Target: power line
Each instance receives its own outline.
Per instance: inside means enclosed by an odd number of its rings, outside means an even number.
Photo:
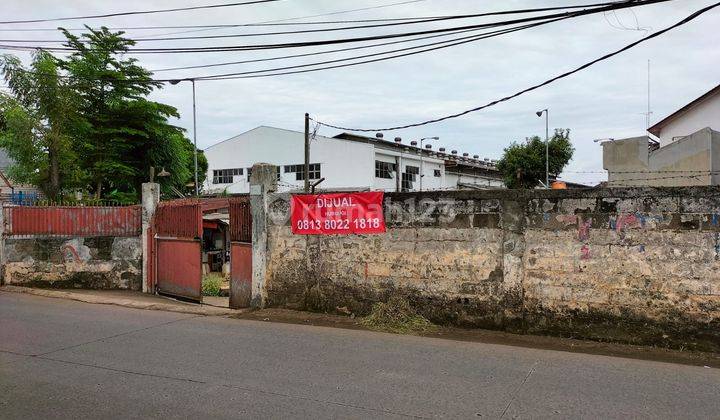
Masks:
[[[667,2],[673,0],[633,0],[612,3],[606,6],[579,10],[574,12],[567,12],[488,23],[418,31],[358,37],[288,43],[224,46],[169,48],[133,48],[128,50],[128,54],[167,53],[195,53],[241,51],[291,48],[317,46],[372,41],[377,40],[407,37],[448,32],[466,29],[476,29],[523,23],[548,19],[570,16],[574,17],[588,15],[606,11]],[[30,46],[14,46],[0,43],[0,48],[20,50],[34,50],[38,47]],[[49,51],[64,52],[75,50],[69,47],[48,47],[43,49]]]
[[[415,127],[431,124],[459,117],[474,112],[491,107],[500,103],[513,99],[522,95],[540,88],[579,72],[599,62],[606,60],[632,48],[638,45],[688,23],[703,14],[719,6],[720,6],[720,1],[697,11],[675,24],[631,43],[620,49],[580,66],[575,69],[559,75],[555,77],[525,89],[512,95],[493,101],[487,104],[454,114],[421,122],[385,128],[376,128],[370,129],[345,127],[326,123],[316,120],[316,122],[327,127],[345,131],[366,132],[390,131]]]
[[[167,37],[139,38],[132,39],[136,42],[184,41],[190,40],[213,39],[225,39],[232,38],[286,35],[331,32],[375,28],[411,25],[445,21],[454,20],[460,20],[483,17],[517,14],[524,14],[573,9],[579,9],[595,7],[604,7],[617,5],[619,2],[608,2],[571,6],[550,7],[540,8],[511,10],[470,14],[443,16],[439,17],[421,18],[389,23],[378,23],[367,25],[346,26],[331,28],[312,29],[238,34],[213,35],[197,36]],[[35,40],[13,39],[0,39],[0,42],[11,43],[57,43],[61,44],[66,42],[66,40]],[[536,17],[535,19],[539,19],[543,17]]]
[[[161,9],[138,11],[121,12],[104,14],[81,16],[76,16],[55,18],[19,20],[7,21],[0,21],[0,24],[15,24],[36,23],[60,21],[73,20],[78,20],[113,17],[122,16],[135,15],[152,14],[174,12],[185,11],[231,7],[273,2],[282,1],[280,0],[253,0],[251,1],[217,4],[176,8]]]
[[[428,0],[412,0],[371,7],[333,12],[308,16],[304,16],[250,23],[238,24],[185,25],[168,25],[140,26],[106,27],[110,30],[157,30],[180,29],[199,29],[199,31],[242,27],[283,26],[318,25],[377,22],[383,22],[434,18],[443,16],[409,17],[391,18],[360,19],[356,20],[326,21],[294,22],[289,21],[298,20],[314,17],[318,17],[375,9],[383,8],[425,1]],[[51,28],[0,28],[0,32],[54,32],[58,30],[56,26]],[[69,31],[87,31],[86,27],[80,28],[64,28]],[[194,31],[187,31],[181,33],[188,33]]]
[[[330,69],[340,68],[388,60],[433,51],[493,37],[550,23],[567,18],[558,18],[553,20],[506,29],[494,31],[485,34],[468,36],[417,46],[341,59],[329,60],[321,62],[253,71],[230,73],[219,75],[199,77],[193,78],[196,80],[222,80],[246,78],[267,77],[311,72]],[[314,69],[296,71],[278,72],[281,70],[310,67],[320,65],[354,60],[405,51],[413,50],[429,46],[433,47],[417,51],[352,63],[347,64],[330,66]],[[259,74],[259,73],[277,72],[269,74]]]
[[[559,18],[549,19],[539,22],[491,32],[474,36],[458,38],[441,42],[421,45],[413,47],[370,54],[354,57],[293,66],[289,66],[246,72],[227,73],[218,75],[187,77],[178,80],[216,80],[246,78],[266,77],[290,74],[304,73],[382,61],[436,50],[479,40],[525,29],[577,16],[593,10],[582,10],[568,14],[561,14]],[[358,62],[311,69],[288,71],[281,71],[309,67],[313,67],[325,64],[356,60],[363,58],[385,55],[415,49],[430,47],[423,50],[405,53],[392,56],[372,59]],[[487,26],[500,26],[507,25],[507,22],[495,22]],[[470,29],[472,30],[455,31],[454,33],[474,31],[478,29]],[[165,81],[173,81],[179,79],[170,79]],[[162,81],[156,79],[152,82]]]
[[[473,32],[478,30],[473,29],[420,37],[408,40],[403,40],[380,43],[322,51],[309,53],[297,54],[274,57],[227,62],[177,67],[154,69],[149,71],[153,73],[170,71],[194,69],[204,68],[219,67],[232,65],[254,63],[259,62],[272,61],[321,55],[372,48],[383,46],[392,45],[434,38],[444,37],[454,35],[461,33]]]

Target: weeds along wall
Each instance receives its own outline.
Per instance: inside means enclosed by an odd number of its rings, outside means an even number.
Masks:
[[[385,195],[384,210],[388,231],[381,235],[321,236],[293,236],[289,222],[289,194],[270,194],[266,201],[267,233],[267,266],[264,288],[266,305],[327,312],[368,314],[373,304],[401,294],[422,314],[435,323],[468,327],[494,328],[517,332],[548,333],[575,337],[701,349],[720,350],[720,189],[713,187],[685,188],[640,188],[545,191],[498,190],[458,192],[394,193]]]

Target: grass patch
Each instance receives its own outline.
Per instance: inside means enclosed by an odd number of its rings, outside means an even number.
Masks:
[[[361,325],[373,330],[402,334],[419,334],[434,331],[437,327],[425,318],[417,313],[408,302],[404,298],[393,296],[387,302],[376,303],[373,307],[371,314],[360,321]]]
[[[224,279],[220,276],[215,274],[208,274],[203,276],[202,283],[202,292],[203,296],[220,296],[221,292],[221,287]]]

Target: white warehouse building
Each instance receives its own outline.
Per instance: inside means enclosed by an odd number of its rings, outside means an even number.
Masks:
[[[386,191],[404,191],[500,188],[504,186],[502,178],[493,161],[452,151],[447,154],[443,148],[435,150],[427,144],[422,149],[414,142],[406,142],[399,139],[390,140],[343,133],[333,137],[315,136],[310,142],[310,177],[311,183],[324,178],[317,190],[344,191],[381,190]],[[265,126],[261,126],[204,149],[209,167],[203,191],[210,194],[224,192],[231,194],[249,193],[249,176],[254,163],[269,163],[278,166],[278,188],[281,192],[302,190],[304,183],[304,133]]]

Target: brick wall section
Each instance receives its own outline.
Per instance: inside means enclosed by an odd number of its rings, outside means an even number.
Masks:
[[[288,195],[271,195],[268,207],[268,270],[266,290],[268,305],[333,312],[367,314],[374,302],[385,300],[394,293],[406,296],[425,316],[438,323],[472,327],[497,328],[520,332],[543,332],[578,337],[702,349],[720,350],[720,189],[713,187],[644,188],[550,191],[487,191],[386,194],[385,210],[388,232],[381,235],[353,236],[298,236],[290,234]]]
[[[99,237],[77,238],[50,238],[46,237],[26,238],[17,238],[9,237],[4,239],[5,263],[3,269],[4,284],[34,287],[102,289],[119,289],[142,290],[142,245],[140,237]]]

